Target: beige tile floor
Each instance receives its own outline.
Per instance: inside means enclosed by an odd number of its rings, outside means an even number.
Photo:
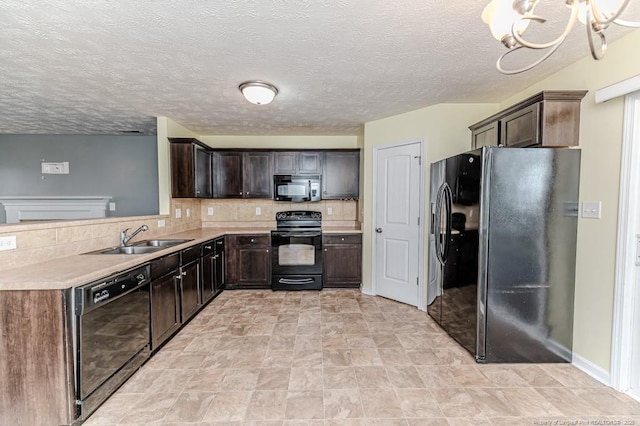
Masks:
[[[225,291],[202,311],[88,419],[86,425],[326,425],[519,425],[585,424],[640,425],[640,403],[603,385],[568,364],[477,364],[424,313],[408,306],[382,298],[363,295],[352,289],[313,292]]]

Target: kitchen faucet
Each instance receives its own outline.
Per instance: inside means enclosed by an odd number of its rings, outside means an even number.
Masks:
[[[120,233],[121,242],[121,246],[126,246],[128,242],[129,241],[133,238],[139,233],[145,231],[149,229],[147,225],[143,225],[140,227],[127,237],[127,231],[131,228],[127,228]]]

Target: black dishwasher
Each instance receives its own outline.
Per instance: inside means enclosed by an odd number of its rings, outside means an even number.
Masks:
[[[149,266],[145,265],[74,289],[75,330],[74,334],[75,378],[77,413],[80,419],[85,419],[140,367],[150,355],[150,279]]]

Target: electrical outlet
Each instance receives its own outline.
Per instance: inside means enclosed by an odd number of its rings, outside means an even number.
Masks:
[[[191,215],[190,210],[188,207],[186,210],[186,216],[188,219]]]
[[[0,237],[0,250],[13,250],[17,248],[17,241],[16,236],[9,236],[7,237]]]
[[[214,208],[212,207],[208,207],[207,210],[207,215],[209,216],[213,216],[214,214]]]
[[[327,207],[327,215],[331,215],[333,214],[333,210],[332,207]]]
[[[158,226],[159,228],[164,227],[166,223],[164,219],[160,219],[159,221],[158,219]]]
[[[261,207],[256,207],[255,210],[255,215],[261,215]]]
[[[182,217],[182,212],[180,208],[176,208],[178,209],[175,209],[175,218],[179,219],[180,218]]]
[[[109,210],[111,211],[115,211],[116,209],[116,207],[115,202],[109,202]]]

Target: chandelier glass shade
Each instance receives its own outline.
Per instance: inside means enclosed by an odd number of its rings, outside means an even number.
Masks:
[[[278,93],[278,89],[272,84],[262,81],[254,80],[256,81],[248,81],[239,85],[239,89],[247,101],[257,105],[266,105],[273,101],[273,100]]]
[[[619,18],[632,0],[566,0],[566,4],[570,11],[570,16],[562,33],[556,38],[548,42],[536,43],[526,40],[523,35],[531,21],[535,21],[541,24],[547,21],[544,17],[535,15],[534,10],[541,0],[492,0],[485,8],[482,14],[482,19],[489,27],[493,36],[504,44],[509,50],[499,57],[495,67],[504,74],[516,74],[530,70],[550,57],[562,44],[577,22],[584,24],[592,57],[597,60],[602,59],[606,53],[607,45],[605,30],[612,24],[640,29],[640,23],[623,20]],[[503,66],[503,61],[506,57],[523,48],[539,50],[547,50],[541,57],[528,65],[520,68],[508,69]]]

